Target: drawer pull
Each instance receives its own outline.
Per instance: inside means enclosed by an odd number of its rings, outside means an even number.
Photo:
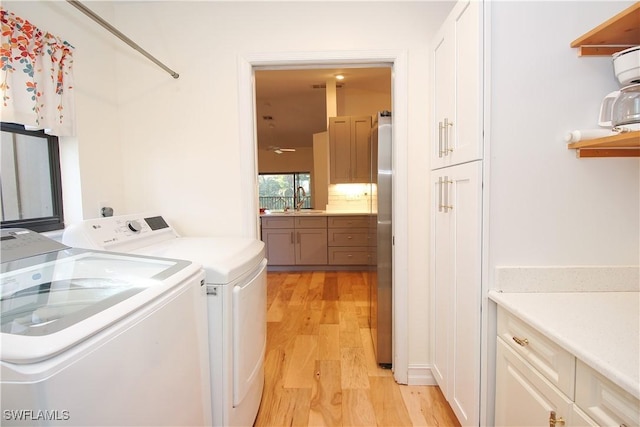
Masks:
[[[562,417],[558,418],[556,418],[556,412],[554,411],[550,411],[549,426],[552,427],[556,426],[557,425],[565,425],[565,422],[563,418]]]
[[[511,338],[519,345],[523,347],[525,347],[529,342],[527,338],[521,338],[514,336]]]

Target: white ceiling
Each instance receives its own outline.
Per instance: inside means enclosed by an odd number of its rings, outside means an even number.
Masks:
[[[312,147],[312,134],[327,130],[325,88],[314,88],[313,86],[324,85],[337,74],[343,74],[346,78],[337,84],[343,87],[337,89],[337,97],[340,98],[342,92],[348,89],[369,90],[391,90],[390,67],[355,68],[260,70],[255,71],[257,131],[258,147],[263,150],[272,147],[291,148]]]

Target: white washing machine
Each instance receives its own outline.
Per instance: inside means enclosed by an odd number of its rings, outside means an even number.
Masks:
[[[75,426],[111,426],[210,425],[211,419],[207,331],[203,324],[206,320],[204,273],[200,265],[187,261],[69,248],[34,232],[22,229],[3,229],[1,233],[0,374],[2,425]]]
[[[206,274],[211,381],[212,411],[213,424],[217,426],[253,426],[260,404],[264,383],[264,359],[266,344],[266,262],[263,242],[257,239],[238,237],[180,237],[162,216],[154,214],[135,214],[86,220],[66,228],[63,238],[65,244],[72,246],[190,260],[202,264]]]

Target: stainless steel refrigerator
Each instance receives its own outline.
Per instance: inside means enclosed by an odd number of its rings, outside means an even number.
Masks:
[[[372,268],[370,276],[370,326],[377,363],[384,367],[391,367],[392,361],[392,249],[393,242],[392,227],[392,120],[391,113],[387,111],[378,113],[373,122],[371,136],[371,156],[372,186],[376,184],[377,190],[372,192],[372,217],[376,220],[371,222],[371,242],[375,247],[377,263]]]

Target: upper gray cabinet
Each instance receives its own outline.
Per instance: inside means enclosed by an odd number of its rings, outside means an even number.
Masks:
[[[343,116],[329,118],[330,167],[330,184],[347,183],[367,183],[371,181],[371,144],[370,140],[372,120],[371,116]]]

